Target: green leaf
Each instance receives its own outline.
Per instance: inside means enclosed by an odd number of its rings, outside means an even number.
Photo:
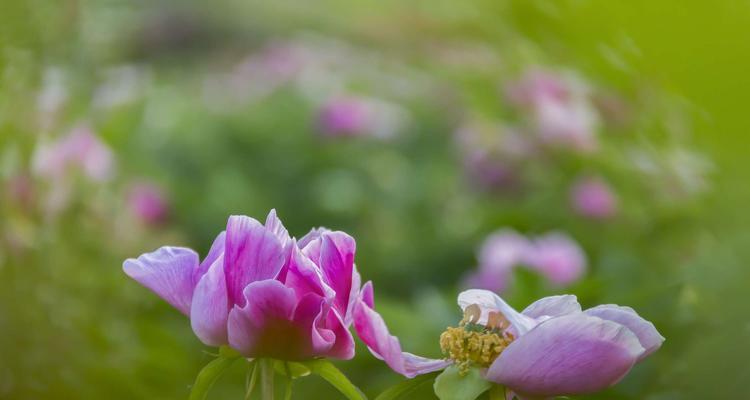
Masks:
[[[403,381],[389,388],[380,394],[375,400],[388,400],[411,399],[413,394],[417,389],[425,384],[433,381],[438,374],[437,372],[419,376],[408,380]]]
[[[191,390],[189,400],[205,400],[210,389],[216,381],[234,362],[240,358],[232,353],[220,350],[220,356],[205,366],[199,373]]]
[[[328,361],[323,359],[318,359],[301,363],[313,373],[323,378],[350,400],[367,400],[367,397],[338,369],[334,365]]]
[[[275,371],[283,376],[287,376],[287,368],[291,374],[291,378],[295,379],[309,375],[311,373],[310,369],[303,364],[298,362],[284,361],[279,361],[277,360],[274,366]],[[287,366],[285,368],[285,362]]]
[[[484,379],[481,375],[478,369],[471,368],[464,377],[460,375],[458,367],[454,366],[449,366],[435,379],[434,388],[435,393],[440,400],[474,400],[491,387],[492,383]]]

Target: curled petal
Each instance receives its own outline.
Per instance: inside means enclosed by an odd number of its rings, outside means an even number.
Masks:
[[[470,289],[459,294],[458,299],[458,305],[464,310],[473,304],[479,305],[481,311],[481,315],[478,323],[486,325],[488,320],[489,312],[494,311],[498,311],[510,322],[511,326],[517,336],[523,335],[536,325],[536,321],[528,316],[519,313],[498,296],[492,292],[480,289]]]
[[[292,359],[287,357],[295,354],[300,341],[291,325],[297,300],[294,291],[275,280],[265,280],[251,283],[244,289],[245,307],[236,306],[230,311],[228,321],[228,340],[231,347],[248,357],[269,357],[281,359]]]
[[[205,344],[211,346],[220,346],[228,343],[227,334],[227,322],[229,310],[223,264],[223,255],[221,255],[214,262],[208,270],[201,278],[195,288],[190,313],[191,325],[196,336]]]
[[[624,326],[614,322],[580,313],[575,313],[543,321],[533,329],[510,344],[488,369],[487,378],[492,381],[503,385],[525,396],[539,396],[574,395],[592,393],[606,388],[618,382],[631,368],[644,350],[634,333]]]
[[[282,245],[286,245],[291,239],[287,230],[281,221],[278,217],[275,209],[272,209],[269,213],[266,220],[265,225],[266,229],[270,231],[277,237],[279,241]]]
[[[226,231],[222,231],[215,239],[211,246],[210,250],[202,262],[201,262],[199,270],[196,281],[196,283],[201,276],[206,273],[209,269],[220,256],[223,256],[225,249],[226,235]]]
[[[323,233],[330,232],[327,228],[320,227],[313,229],[299,240],[298,245],[302,250],[312,242],[320,238]]]
[[[281,270],[284,264],[286,256],[281,244],[275,234],[253,219],[245,216],[230,216],[226,232],[226,249],[224,259],[225,276],[227,283],[227,289],[230,303],[244,306],[245,300],[242,292],[249,283],[275,278]]]
[[[556,317],[578,312],[581,312],[581,307],[575,295],[559,295],[557,296],[551,296],[540,299],[530,305],[522,311],[522,314],[535,319],[545,317]]]
[[[356,243],[352,237],[342,232],[331,232],[325,233],[321,236],[321,244],[319,264],[327,283],[335,292],[334,308],[337,309],[340,315],[346,315],[349,310],[349,301],[353,290],[354,258],[356,250]]]
[[[129,259],[124,262],[123,269],[126,274],[161,297],[184,314],[189,316],[194,286],[194,275],[199,266],[199,256],[192,250],[187,248],[166,246],[150,253],[143,254],[136,259]]]
[[[445,368],[450,362],[443,360],[430,359],[414,355],[410,353],[402,352],[399,340],[390,334],[384,321],[380,315],[371,308],[372,302],[372,286],[369,281],[363,288],[363,299],[357,302],[354,312],[354,324],[357,334],[375,356],[383,361],[396,372],[410,378]]]
[[[639,357],[638,362],[660,348],[665,339],[657,330],[653,323],[639,316],[632,308],[628,307],[613,305],[602,305],[586,310],[585,313],[606,320],[613,321],[625,326],[629,329],[637,336],[640,343],[645,349],[645,352]]]
[[[336,336],[333,331],[325,327],[326,315],[325,315],[330,308],[324,298],[313,293],[307,293],[299,302],[295,308],[294,314],[291,322],[294,327],[293,329],[298,331],[300,342],[295,344],[290,342],[286,344],[296,348],[295,354],[288,354],[289,358],[303,359],[312,357],[316,355],[325,355],[332,348],[336,340]]]
[[[332,289],[325,284],[321,272],[315,264],[299,250],[298,246],[291,246],[292,254],[287,273],[284,279],[285,286],[292,288],[295,292],[298,299],[303,297],[306,293],[314,293],[322,297],[329,298],[333,298],[335,294]]]
[[[335,334],[335,341],[330,349],[326,354],[326,356],[339,359],[348,360],[353,358],[355,354],[355,345],[353,337],[348,327],[335,310],[329,310],[326,320],[326,326]]]

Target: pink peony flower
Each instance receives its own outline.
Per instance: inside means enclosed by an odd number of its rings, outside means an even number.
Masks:
[[[570,196],[570,200],[573,210],[582,216],[594,219],[605,219],[611,217],[617,213],[617,199],[609,186],[601,178],[586,177],[578,180],[571,189]]]
[[[426,358],[402,351],[398,338],[390,334],[382,317],[374,310],[373,286],[368,282],[363,288],[354,312],[354,325],[358,335],[374,355],[382,360],[396,372],[410,378],[456,365],[461,372],[473,368],[481,369],[481,376],[491,382],[505,386],[511,399],[514,392],[524,398],[544,398],[565,395],[579,395],[597,392],[615,384],[623,378],[637,362],[641,361],[660,347],[664,340],[652,323],[642,318],[632,308],[613,305],[602,305],[583,311],[575,296],[569,295],[541,298],[519,313],[494,293],[473,288],[458,295],[458,304],[464,312],[464,317],[458,327],[450,327],[441,335],[440,346],[447,358],[440,360]]]
[[[350,359],[354,354],[354,341],[348,328],[352,322],[354,305],[359,293],[360,279],[354,263],[355,240],[345,233],[322,229],[314,230],[297,242],[287,231],[272,209],[264,225],[252,218],[244,216],[230,216],[225,232],[218,235],[206,257],[202,262],[193,250],[180,247],[165,247],[124,262],[123,268],[126,274],[154,292],[190,318],[193,331],[203,343],[213,346],[228,345],[246,357],[264,357],[285,360],[304,360],[319,357]]]

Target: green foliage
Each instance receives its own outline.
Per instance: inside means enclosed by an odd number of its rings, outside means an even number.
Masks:
[[[206,365],[199,373],[191,389],[189,400],[204,400],[206,399],[211,388],[215,383],[226,371],[235,362],[241,358],[237,355],[229,354],[231,355],[221,355]]]
[[[411,379],[405,380],[387,389],[377,396],[375,400],[391,400],[410,399],[416,390],[425,385],[434,381],[435,379],[440,373],[436,372],[437,373],[424,374]]]
[[[471,368],[465,373],[461,373],[458,367],[452,365],[445,369],[435,380],[434,387],[435,393],[440,400],[474,400],[491,388],[493,384],[483,378],[480,371],[475,368]]]
[[[300,363],[309,369],[312,373],[318,375],[334,387],[349,400],[367,400],[367,397],[355,386],[351,382],[344,374],[329,361],[322,359],[320,359]]]

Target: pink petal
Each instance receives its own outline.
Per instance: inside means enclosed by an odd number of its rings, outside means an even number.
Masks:
[[[330,232],[327,228],[318,227],[313,229],[299,240],[298,244],[301,249],[303,249],[310,243],[320,238],[323,233]]]
[[[335,292],[334,308],[337,309],[340,315],[346,315],[350,312],[349,307],[349,301],[354,288],[355,293],[359,289],[352,287],[352,281],[354,270],[354,258],[356,250],[356,243],[352,237],[342,232],[331,232],[323,234],[321,246],[319,265],[328,284]]]
[[[601,305],[587,310],[586,309],[585,313],[602,319],[616,322],[627,327],[637,336],[640,343],[645,349],[645,352],[639,357],[638,362],[660,348],[665,339],[657,330],[653,323],[642,318],[632,308],[628,307],[613,305]]]
[[[290,328],[297,300],[293,290],[285,287],[280,282],[271,279],[249,283],[243,292],[245,307],[236,306],[229,312],[228,327],[228,340],[231,347],[248,357],[268,357],[284,359],[296,350],[300,338],[295,335],[295,330]]]
[[[537,319],[543,317],[556,317],[578,312],[581,312],[581,307],[575,295],[560,295],[556,296],[551,296],[540,299],[530,305],[521,313],[532,318]]]
[[[199,271],[197,274],[197,278],[205,274],[218,258],[224,255],[225,249],[226,235],[226,231],[222,231],[215,239],[210,248],[208,253],[200,265]]]
[[[296,307],[291,323],[290,330],[297,331],[299,338],[296,354],[288,355],[293,359],[303,359],[326,354],[331,350],[336,340],[335,333],[325,327],[326,319],[326,313],[330,310],[330,306],[327,305],[325,299],[313,293],[307,293],[299,302]]]
[[[490,311],[500,311],[510,323],[512,329],[517,336],[523,335],[535,326],[538,323],[533,319],[516,311],[501,298],[492,292],[480,289],[470,289],[460,293],[458,297],[458,304],[463,311],[470,305],[475,304],[480,307],[481,312],[479,324],[487,324],[488,315]]]
[[[634,333],[625,326],[581,313],[576,313],[550,319],[538,325],[533,329],[510,344],[488,370],[487,378],[526,396],[546,396],[586,394],[596,392],[615,384],[626,375],[644,350]]]
[[[226,233],[225,267],[225,273],[230,303],[237,304],[242,307],[245,303],[243,292],[246,286],[252,282],[275,278],[283,267],[286,256],[281,244],[275,234],[253,219],[245,216],[231,216],[228,221]]]
[[[442,369],[449,365],[449,361],[424,358],[408,353],[402,352],[399,340],[390,334],[384,321],[380,315],[371,308],[372,302],[372,284],[369,282],[364,285],[361,301],[357,302],[354,312],[354,326],[359,337],[376,357],[383,360],[394,371],[409,378]]]
[[[248,285],[244,292],[246,304],[243,308],[235,306],[229,313],[228,332],[229,342],[231,346],[247,357],[267,357],[284,360],[303,360],[321,356],[328,356],[346,358],[353,356],[353,341],[348,338],[349,334],[330,322],[335,322],[328,315],[333,311],[326,299],[314,293],[307,293],[298,302],[293,289],[286,287],[276,280],[256,281]]]
[[[289,264],[288,271],[284,279],[285,286],[293,289],[299,300],[308,293],[315,293],[322,297],[333,298],[335,294],[332,289],[325,284],[321,272],[315,264],[299,250],[298,246],[292,246],[292,256]]]
[[[288,232],[281,221],[278,217],[275,209],[272,209],[269,213],[266,220],[265,227],[274,234],[282,245],[284,245],[291,240]]]
[[[166,246],[150,253],[146,253],[135,259],[129,259],[124,262],[123,269],[126,274],[161,297],[184,314],[189,315],[194,286],[194,275],[199,265],[199,259],[197,253],[187,248]]]
[[[226,287],[226,283],[223,266],[223,255],[220,255],[214,262],[195,287],[190,315],[192,329],[198,338],[204,343],[210,346],[220,346],[228,343],[227,334],[227,322],[229,310]]]
[[[353,358],[355,354],[355,346],[354,339],[348,327],[336,311],[330,310],[327,315],[326,326],[335,334],[335,341],[326,354],[327,357],[348,360]]]

